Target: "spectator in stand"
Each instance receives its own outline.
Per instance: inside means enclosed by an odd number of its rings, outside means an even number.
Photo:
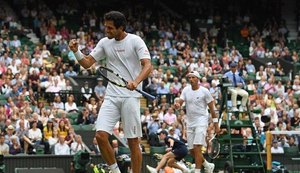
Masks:
[[[250,59],[248,59],[246,66],[245,66],[248,73],[256,73],[256,71],[255,67],[252,63],[252,60]]]
[[[101,78],[97,78],[98,84],[95,86],[94,91],[95,94],[97,99],[99,100],[103,100],[105,94],[106,88],[103,84],[103,79]]]
[[[85,81],[84,86],[81,87],[81,92],[83,96],[83,102],[85,102],[89,100],[92,95],[93,92],[91,87],[89,85],[88,81]]]
[[[54,109],[59,110],[64,110],[64,104],[61,100],[61,99],[60,95],[55,95],[54,102],[53,103]]]
[[[54,154],[54,146],[58,143],[59,139],[58,132],[57,128],[54,128],[52,134],[53,135],[48,138],[49,147],[51,154]]]
[[[54,150],[54,154],[57,155],[70,155],[70,148],[65,142],[65,138],[63,136],[59,136],[59,141],[56,145],[55,143]]]
[[[13,155],[17,155],[17,154],[21,153],[21,150],[22,152],[21,146],[18,140],[18,137],[14,135],[11,137],[11,140],[12,142],[9,146],[9,154]]]
[[[19,40],[17,35],[15,35],[14,34],[13,39],[10,43],[10,46],[14,48],[17,48],[21,46],[21,41]]]
[[[83,108],[82,110],[78,115],[78,116],[76,124],[81,124],[83,125],[90,124],[89,116],[89,112],[90,112],[87,108]]]
[[[63,120],[60,120],[58,124],[58,129],[57,127],[58,133],[58,135],[61,137],[65,138],[68,134],[69,128],[65,123]]]
[[[101,154],[97,141],[95,137],[93,138],[93,142],[90,146],[89,149],[90,149],[92,154],[101,155]]]
[[[67,102],[65,104],[65,111],[69,113],[72,112],[78,112],[78,109],[76,103],[74,101],[74,97],[73,95],[69,95],[67,99]]]
[[[174,115],[174,111],[172,107],[169,107],[167,112],[164,116],[164,122],[169,126],[170,126],[174,123],[177,122],[177,117],[175,113]]]
[[[85,145],[83,144],[82,137],[79,135],[75,135],[75,140],[71,145],[70,149],[71,153],[71,155],[73,155],[80,151],[84,151],[85,149]]]
[[[34,146],[34,147],[41,144],[42,142],[42,132],[37,126],[38,123],[37,122],[33,122],[32,125],[32,126],[28,131],[28,139],[30,139],[25,141],[32,146]]]
[[[273,143],[271,148],[271,152],[272,154],[277,153],[284,153],[284,151],[282,147],[280,146],[279,145],[277,139],[276,139],[272,141],[274,142]]]
[[[13,135],[14,137],[15,129],[13,125],[9,125],[7,128],[5,136],[5,143],[9,145],[12,145],[12,140],[11,139]],[[17,142],[20,143],[19,140],[18,136],[17,138]]]
[[[161,94],[161,95],[165,94],[169,94],[170,90],[169,92],[169,88],[166,87],[166,83],[163,81],[161,81],[157,89],[157,94]]]
[[[270,94],[274,94],[276,92],[274,82],[275,81],[271,78],[269,78],[267,83],[265,84],[263,90],[264,88],[265,93]]]
[[[47,87],[45,92],[48,93],[58,93],[62,90],[61,86],[58,85],[59,81],[57,79],[53,79],[54,83],[51,85],[50,85]]]
[[[0,138],[0,153],[4,155],[8,155],[9,153],[9,145],[4,142],[5,140],[4,134],[3,136],[1,133]]]
[[[74,71],[72,66],[69,66],[68,70],[65,74],[66,77],[71,77],[79,75]]]
[[[222,66],[220,64],[218,59],[214,59],[213,61],[212,68],[212,73],[215,74],[221,74],[222,72]]]

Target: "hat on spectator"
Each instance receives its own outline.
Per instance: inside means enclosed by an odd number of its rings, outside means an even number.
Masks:
[[[237,65],[238,64],[234,61],[233,60],[230,64],[230,67],[236,67]]]
[[[53,120],[52,119],[48,119],[47,123],[48,122],[49,123],[53,123]]]
[[[14,130],[14,127],[11,125],[10,125],[6,128],[9,130]]]
[[[201,78],[199,73],[196,71],[191,71],[190,74],[189,72],[187,76],[194,76],[198,78]]]
[[[101,78],[97,78],[98,81],[103,81],[103,79]]]
[[[272,65],[272,62],[268,62],[267,65],[270,65],[268,66]]]

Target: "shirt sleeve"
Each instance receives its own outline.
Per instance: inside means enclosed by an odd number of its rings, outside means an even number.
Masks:
[[[92,51],[90,54],[96,61],[98,61],[104,58],[105,56],[104,48],[103,46],[106,39],[107,41],[107,38],[104,38],[102,39],[98,42],[96,46]]]
[[[143,59],[151,59],[149,51],[145,43],[140,37],[136,37],[135,42],[134,40],[135,46],[135,50],[140,60]]]

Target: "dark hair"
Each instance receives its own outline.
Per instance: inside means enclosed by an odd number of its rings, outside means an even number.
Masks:
[[[109,21],[113,21],[114,23],[114,25],[116,28],[123,27],[123,30],[127,29],[126,28],[127,23],[126,18],[124,14],[118,11],[111,11],[107,13],[104,16],[104,20]]]

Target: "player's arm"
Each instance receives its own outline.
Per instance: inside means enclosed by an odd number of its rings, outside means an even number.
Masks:
[[[135,82],[138,84],[142,81],[148,77],[152,70],[152,67],[151,60],[149,59],[144,58],[146,59],[141,59],[141,61],[142,69],[140,73],[134,81]]]
[[[83,59],[79,60],[78,61],[80,65],[86,69],[91,67],[96,61],[91,55],[87,55],[81,54],[83,55]]]
[[[219,133],[220,130],[218,122],[219,122],[219,120],[215,112],[215,104],[214,100],[209,103],[208,104],[208,105],[212,118],[215,129],[215,132],[218,133]]]

